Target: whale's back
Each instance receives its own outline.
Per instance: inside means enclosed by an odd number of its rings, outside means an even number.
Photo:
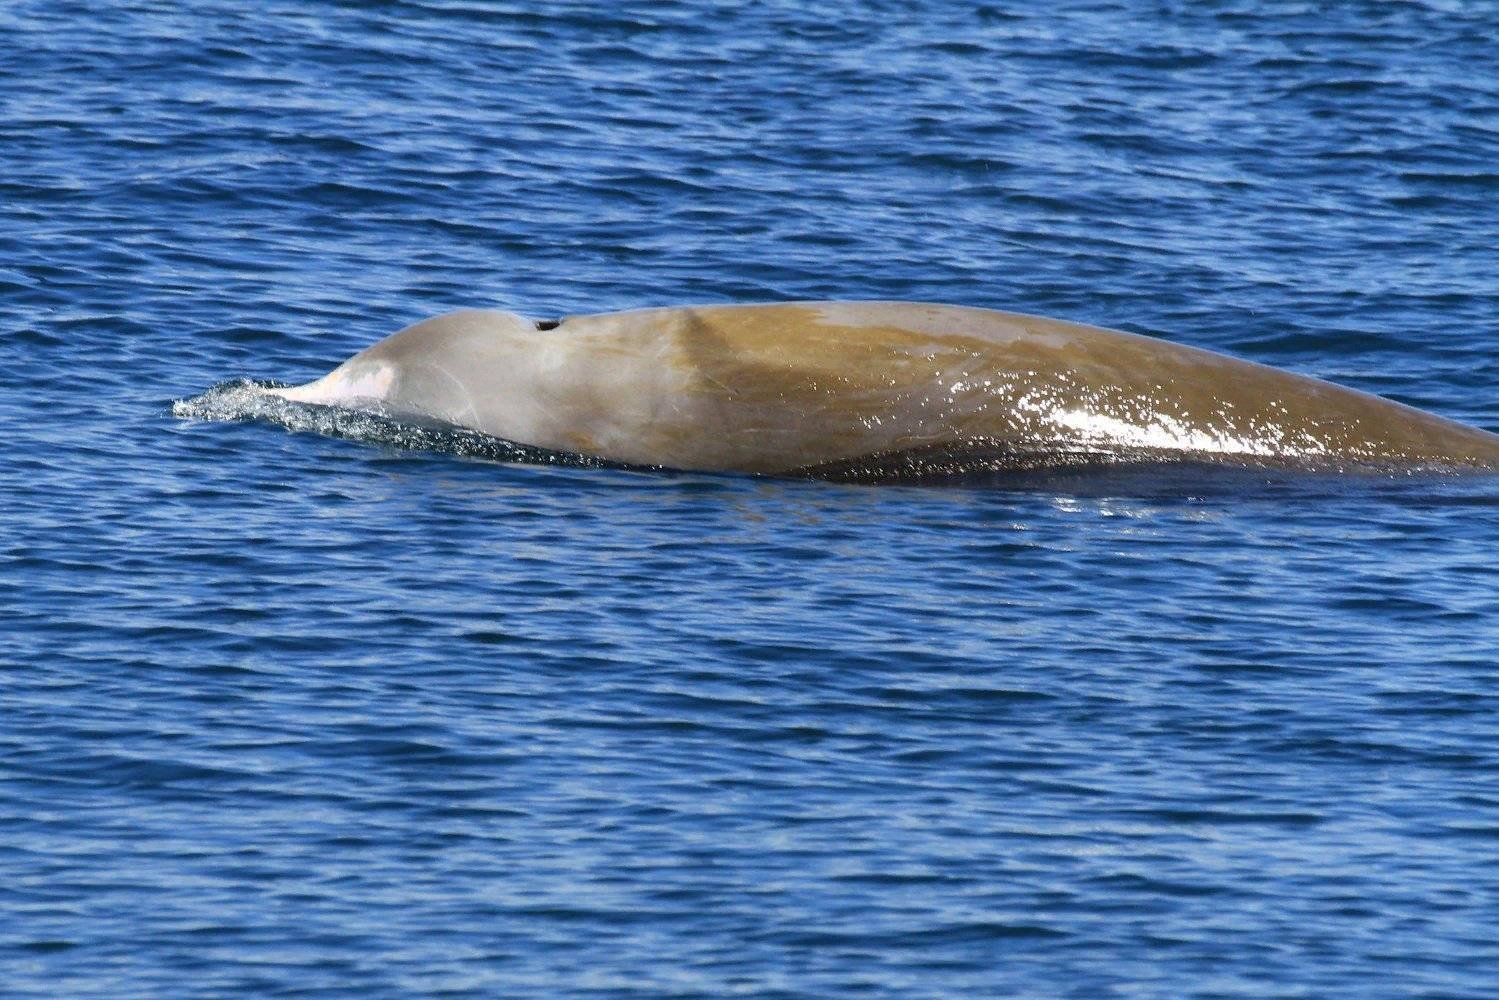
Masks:
[[[1050,453],[1117,461],[1170,458],[1340,467],[1354,465],[1488,467],[1499,463],[1499,437],[1397,403],[1309,377],[1158,339],[1053,319],[975,308],[900,302],[811,302],[660,309],[568,318],[557,331],[599,357],[648,355],[673,374],[643,389],[665,387],[678,398],[650,407],[654,419],[631,430],[636,459],[649,454],[680,467],[779,472],[915,451],[1013,453],[1032,463]]]

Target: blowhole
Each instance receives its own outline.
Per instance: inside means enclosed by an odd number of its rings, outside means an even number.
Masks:
[[[555,329],[561,325],[562,320],[557,319],[555,320],[539,320],[535,322],[535,328],[540,331],[547,331]]]

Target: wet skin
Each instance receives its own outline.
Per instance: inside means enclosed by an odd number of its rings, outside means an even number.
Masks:
[[[1499,436],[1356,390],[1173,342],[1057,320],[976,308],[901,302],[802,302],[796,303],[665,308],[571,317],[543,326],[507,312],[472,310],[435,317],[389,336],[314,383],[273,392],[298,401],[350,406],[376,405],[388,412],[466,427],[519,443],[636,465],[773,474],[806,473],[913,454],[1031,465],[1072,461],[1184,461],[1337,470],[1402,468],[1499,469]]]

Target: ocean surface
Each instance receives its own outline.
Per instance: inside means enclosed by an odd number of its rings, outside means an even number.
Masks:
[[[305,381],[404,324],[463,305],[543,317],[650,305],[828,298],[922,299],[1037,313],[1166,337],[1333,380],[1499,430],[1499,6],[1488,2],[618,3],[6,0],[0,10],[0,987],[5,996],[1493,997],[1499,992],[1499,484],[1493,478],[1058,476],[984,487],[862,485],[507,463],[427,439],[176,418],[173,403],[235,378]]]

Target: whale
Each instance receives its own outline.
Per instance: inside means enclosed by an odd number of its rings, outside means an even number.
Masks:
[[[362,350],[314,382],[260,390],[293,403],[371,410],[393,417],[460,428],[534,448],[629,466],[797,477],[878,478],[925,471],[1171,463],[1344,472],[1394,470],[1478,471],[1499,469],[1499,435],[1351,388],[1182,343],[1062,320],[975,307],[897,301],[816,301],[649,308],[538,321],[500,310],[468,309],[417,322]]]

